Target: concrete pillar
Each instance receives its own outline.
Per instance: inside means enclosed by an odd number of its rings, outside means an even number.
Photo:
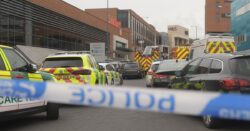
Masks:
[[[32,21],[28,20],[25,20],[25,45],[30,46],[32,46]]]
[[[32,46],[32,32],[33,34],[32,29],[32,23],[31,19],[32,17],[32,13],[28,4],[27,6],[26,4],[25,9],[25,45],[30,46]]]

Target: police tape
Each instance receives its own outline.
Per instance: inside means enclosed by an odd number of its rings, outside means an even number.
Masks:
[[[84,85],[63,84],[53,83],[40,83],[25,81],[16,81],[0,80],[0,96],[37,99],[44,99],[50,102],[60,103],[64,104],[81,105],[99,107],[104,107],[126,109],[136,110],[143,111],[148,111],[179,114],[188,115],[200,116],[209,115],[216,117],[229,119],[246,120],[250,120],[250,96],[246,95],[236,94],[225,94],[206,92],[183,91],[171,90],[158,90],[137,88],[113,87],[92,87]]]

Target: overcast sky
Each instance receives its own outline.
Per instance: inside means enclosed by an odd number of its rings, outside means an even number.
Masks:
[[[205,22],[205,0],[109,0],[109,3],[110,7],[117,7],[120,9],[131,9],[133,10],[148,22],[156,27],[157,30],[161,32],[167,32],[167,26],[169,25],[176,24],[181,25],[185,27],[190,29],[190,36],[191,38],[195,38],[195,27],[192,26],[198,26],[198,37],[201,37],[200,38],[204,36]],[[107,8],[107,3],[106,5],[107,0],[63,0],[83,10],[89,8]]]

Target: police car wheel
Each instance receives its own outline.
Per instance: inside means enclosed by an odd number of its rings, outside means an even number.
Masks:
[[[47,119],[50,120],[57,120],[59,117],[59,105],[54,103],[48,103],[47,106]]]
[[[207,116],[203,116],[203,122],[206,127],[210,129],[214,129],[219,127],[219,119],[213,117],[209,115],[205,115]]]

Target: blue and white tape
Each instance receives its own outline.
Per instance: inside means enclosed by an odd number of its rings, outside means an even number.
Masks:
[[[61,103],[66,104],[83,105],[99,107],[105,107],[136,110],[145,111],[150,111],[159,112],[180,114],[200,116],[205,115],[210,115],[215,117],[231,119],[244,120],[250,120],[250,96],[246,95],[236,94],[225,94],[205,92],[182,91],[172,90],[155,90],[149,89],[117,87],[113,88],[103,87],[93,87],[69,84],[47,83],[37,83],[26,81],[4,81],[0,81],[0,96],[6,96],[27,98],[36,99],[44,99],[51,102]]]

